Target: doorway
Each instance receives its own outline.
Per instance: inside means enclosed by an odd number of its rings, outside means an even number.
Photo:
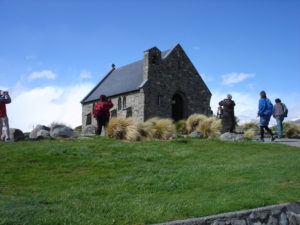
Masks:
[[[184,101],[181,95],[179,94],[175,94],[172,99],[172,117],[174,121],[178,121],[179,120],[184,119]]]

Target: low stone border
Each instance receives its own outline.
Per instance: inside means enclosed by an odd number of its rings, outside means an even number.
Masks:
[[[204,217],[184,220],[180,220],[166,223],[156,224],[157,225],[300,225],[300,201],[297,202],[275,205],[253,209],[227,213]]]

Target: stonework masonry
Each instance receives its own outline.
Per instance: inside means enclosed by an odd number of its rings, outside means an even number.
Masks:
[[[174,95],[178,94],[183,100],[183,119],[194,113],[200,113],[208,115],[211,114],[210,103],[211,93],[187,56],[181,47],[179,45],[173,49],[165,60],[161,60],[160,51],[156,48],[145,51],[144,62],[144,79],[148,79],[144,86],[145,100],[145,120],[155,116],[172,118],[172,100]],[[161,96],[161,105],[156,103],[157,96]]]
[[[282,204],[264,207],[254,209],[228,213],[211,216],[204,217],[170,222],[158,224],[156,225],[300,225],[300,202],[296,202],[294,203]]]
[[[180,45],[178,44],[162,56],[162,52],[158,48],[154,47],[144,52],[144,59],[141,61],[143,69],[141,72],[142,82],[137,89],[127,93],[121,93],[113,96],[109,96],[115,106],[111,109],[111,117],[132,117],[138,122],[142,122],[152,117],[171,118],[175,120],[184,119],[194,113],[199,113],[208,115],[212,114],[210,106],[211,93],[194,66]],[[94,104],[99,100],[97,99],[88,102],[82,101],[82,122],[83,128],[89,124],[96,125],[96,120],[91,116]],[[108,75],[105,79],[109,79]],[[131,82],[129,78],[128,82]]]
[[[111,110],[111,117],[133,117],[138,122],[143,122],[144,114],[144,94],[141,90],[137,92],[129,93],[118,96],[111,97],[111,100],[114,106]],[[97,122],[95,118],[93,118],[92,113],[93,108],[95,104],[98,101],[94,101],[87,104],[83,104],[82,107],[82,122],[84,126],[83,127],[90,124],[93,125],[97,126]],[[126,105],[124,108],[123,102],[124,96],[126,100]],[[121,106],[119,109],[119,98],[121,101]],[[89,122],[88,123],[89,117],[91,122]]]

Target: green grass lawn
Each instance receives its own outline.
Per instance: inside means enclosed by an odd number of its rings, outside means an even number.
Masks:
[[[68,224],[99,225],[148,224],[208,215],[286,202],[300,200],[300,148],[290,147],[277,144],[264,144],[248,142],[236,143],[227,143],[216,140],[182,139],[164,142],[125,143],[120,141],[100,137],[93,140],[84,140],[74,139],[46,140],[35,142],[0,143],[0,224],[9,224],[13,225],[24,224],[32,225],[43,224]]]

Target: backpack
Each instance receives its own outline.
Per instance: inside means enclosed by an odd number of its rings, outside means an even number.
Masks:
[[[281,103],[283,110],[283,115],[284,117],[288,117],[288,111],[287,107],[283,104]]]
[[[273,112],[273,105],[269,99],[266,99],[266,108],[264,114],[268,116],[271,116]]]
[[[93,113],[93,117],[96,118],[102,117],[104,113],[104,109],[103,109],[102,105],[100,105],[99,103],[95,105]]]

